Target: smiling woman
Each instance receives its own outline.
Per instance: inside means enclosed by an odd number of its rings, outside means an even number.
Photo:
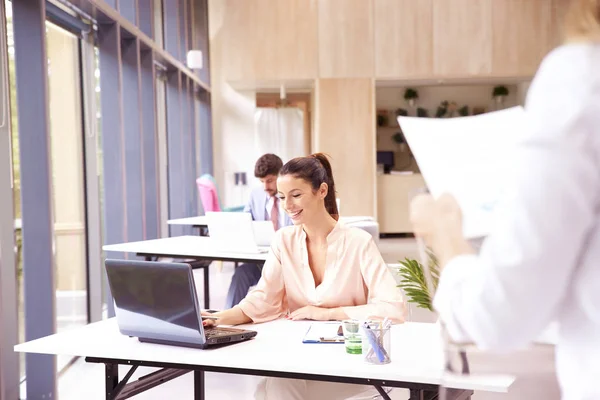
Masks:
[[[307,157],[295,158],[283,166],[277,180],[278,194],[286,211],[294,221],[294,225],[282,228],[276,234],[262,272],[262,277],[254,290],[234,308],[211,315],[219,317],[218,321],[204,321],[205,327],[217,323],[232,325],[250,322],[259,323],[285,317],[290,320],[343,320],[349,318],[363,320],[378,317],[387,317],[397,322],[403,322],[405,309],[401,293],[396,287],[395,281],[382,258],[370,234],[357,228],[349,227],[338,221],[338,213],[335,198],[335,186],[330,163],[324,154],[317,154]],[[256,398],[317,399],[332,399],[363,391],[366,387],[358,386],[268,378],[257,387]]]
[[[297,207],[302,204],[311,205],[315,208],[306,212],[312,211],[317,212],[322,209],[324,204],[325,209],[333,219],[338,220],[339,214],[335,194],[335,185],[332,172],[332,168],[326,155],[322,153],[317,153],[307,157],[301,157],[295,158],[286,163],[280,172],[280,177],[278,180],[278,189],[279,195],[283,202],[286,211],[294,221],[294,223],[300,223],[300,214],[304,209]],[[304,196],[307,188],[314,196]],[[312,203],[304,203],[299,198],[303,198],[305,202],[312,200]],[[296,185],[305,186],[304,191]],[[286,202],[286,188],[289,195]]]

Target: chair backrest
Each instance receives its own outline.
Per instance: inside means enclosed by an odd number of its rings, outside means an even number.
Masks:
[[[217,190],[214,178],[210,174],[205,174],[196,180],[197,187],[199,192],[200,199],[205,213],[208,212],[214,211],[216,212],[221,211],[221,208],[217,192]]]

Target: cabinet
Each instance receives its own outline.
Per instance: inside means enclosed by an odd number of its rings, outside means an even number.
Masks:
[[[416,190],[424,188],[426,186],[421,174],[415,173],[416,174],[404,175],[386,174],[377,176],[378,210],[377,217],[380,228],[380,233],[384,234],[401,233],[412,233],[412,226],[409,219],[409,211],[410,197]]]
[[[485,76],[490,74],[492,70],[492,0],[479,0],[475,1],[469,0],[433,0],[433,54],[434,76],[453,77]],[[494,2],[504,4],[504,1]]]
[[[534,74],[543,58],[554,46],[556,38],[553,32],[553,10],[551,6],[552,2],[545,0],[504,0],[500,2],[494,2],[492,16],[493,40],[492,71],[493,75],[528,76]]]
[[[319,77],[324,78],[345,78],[372,77],[374,72],[373,25],[373,0],[318,0],[319,38]]]
[[[374,23],[375,59],[375,74],[376,78],[421,77],[431,76],[433,69],[433,42],[432,38],[433,26],[433,0],[374,0]]]
[[[337,194],[345,216],[375,216],[376,208],[375,175],[376,177],[374,106],[374,84],[372,79],[361,78],[359,79],[317,79],[315,91],[315,128],[313,138],[313,151],[330,154]]]
[[[308,79],[317,77],[318,61],[318,33],[317,0],[223,0],[217,4],[226,8],[220,12],[223,18],[219,26],[211,28],[213,35],[212,40],[216,40],[216,35],[223,35],[223,46],[217,51],[211,48],[211,56],[220,57],[224,76],[227,81],[244,81],[286,79]]]

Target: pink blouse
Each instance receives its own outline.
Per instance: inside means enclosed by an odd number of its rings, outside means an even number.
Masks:
[[[316,287],[309,264],[305,233],[301,226],[290,226],[280,229],[274,238],[258,284],[239,304],[242,311],[256,323],[270,321],[308,305],[329,308],[342,307],[350,319],[365,319],[375,316],[404,320],[405,309],[402,295],[370,234],[358,228],[346,226],[339,221],[327,237],[328,246],[326,258],[326,267],[322,283]]]

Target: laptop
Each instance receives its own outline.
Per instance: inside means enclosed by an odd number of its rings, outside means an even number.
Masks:
[[[223,251],[238,253],[267,253],[269,250],[270,240],[273,237],[262,238],[261,243],[258,243],[254,225],[258,226],[257,230],[263,237],[262,233],[265,229],[265,225],[261,224],[258,225],[253,221],[250,213],[242,212],[207,212],[206,215],[209,234],[212,243],[216,249]]]
[[[269,248],[273,239],[275,235],[275,230],[272,221],[252,221],[252,224],[255,242],[261,248],[265,247]]]
[[[203,328],[192,269],[190,264],[106,259],[105,263],[110,289],[114,299],[117,322],[121,333],[133,337],[137,337],[140,342],[146,342],[203,349],[214,346],[244,341],[255,337],[258,332],[242,329],[218,327]]]

